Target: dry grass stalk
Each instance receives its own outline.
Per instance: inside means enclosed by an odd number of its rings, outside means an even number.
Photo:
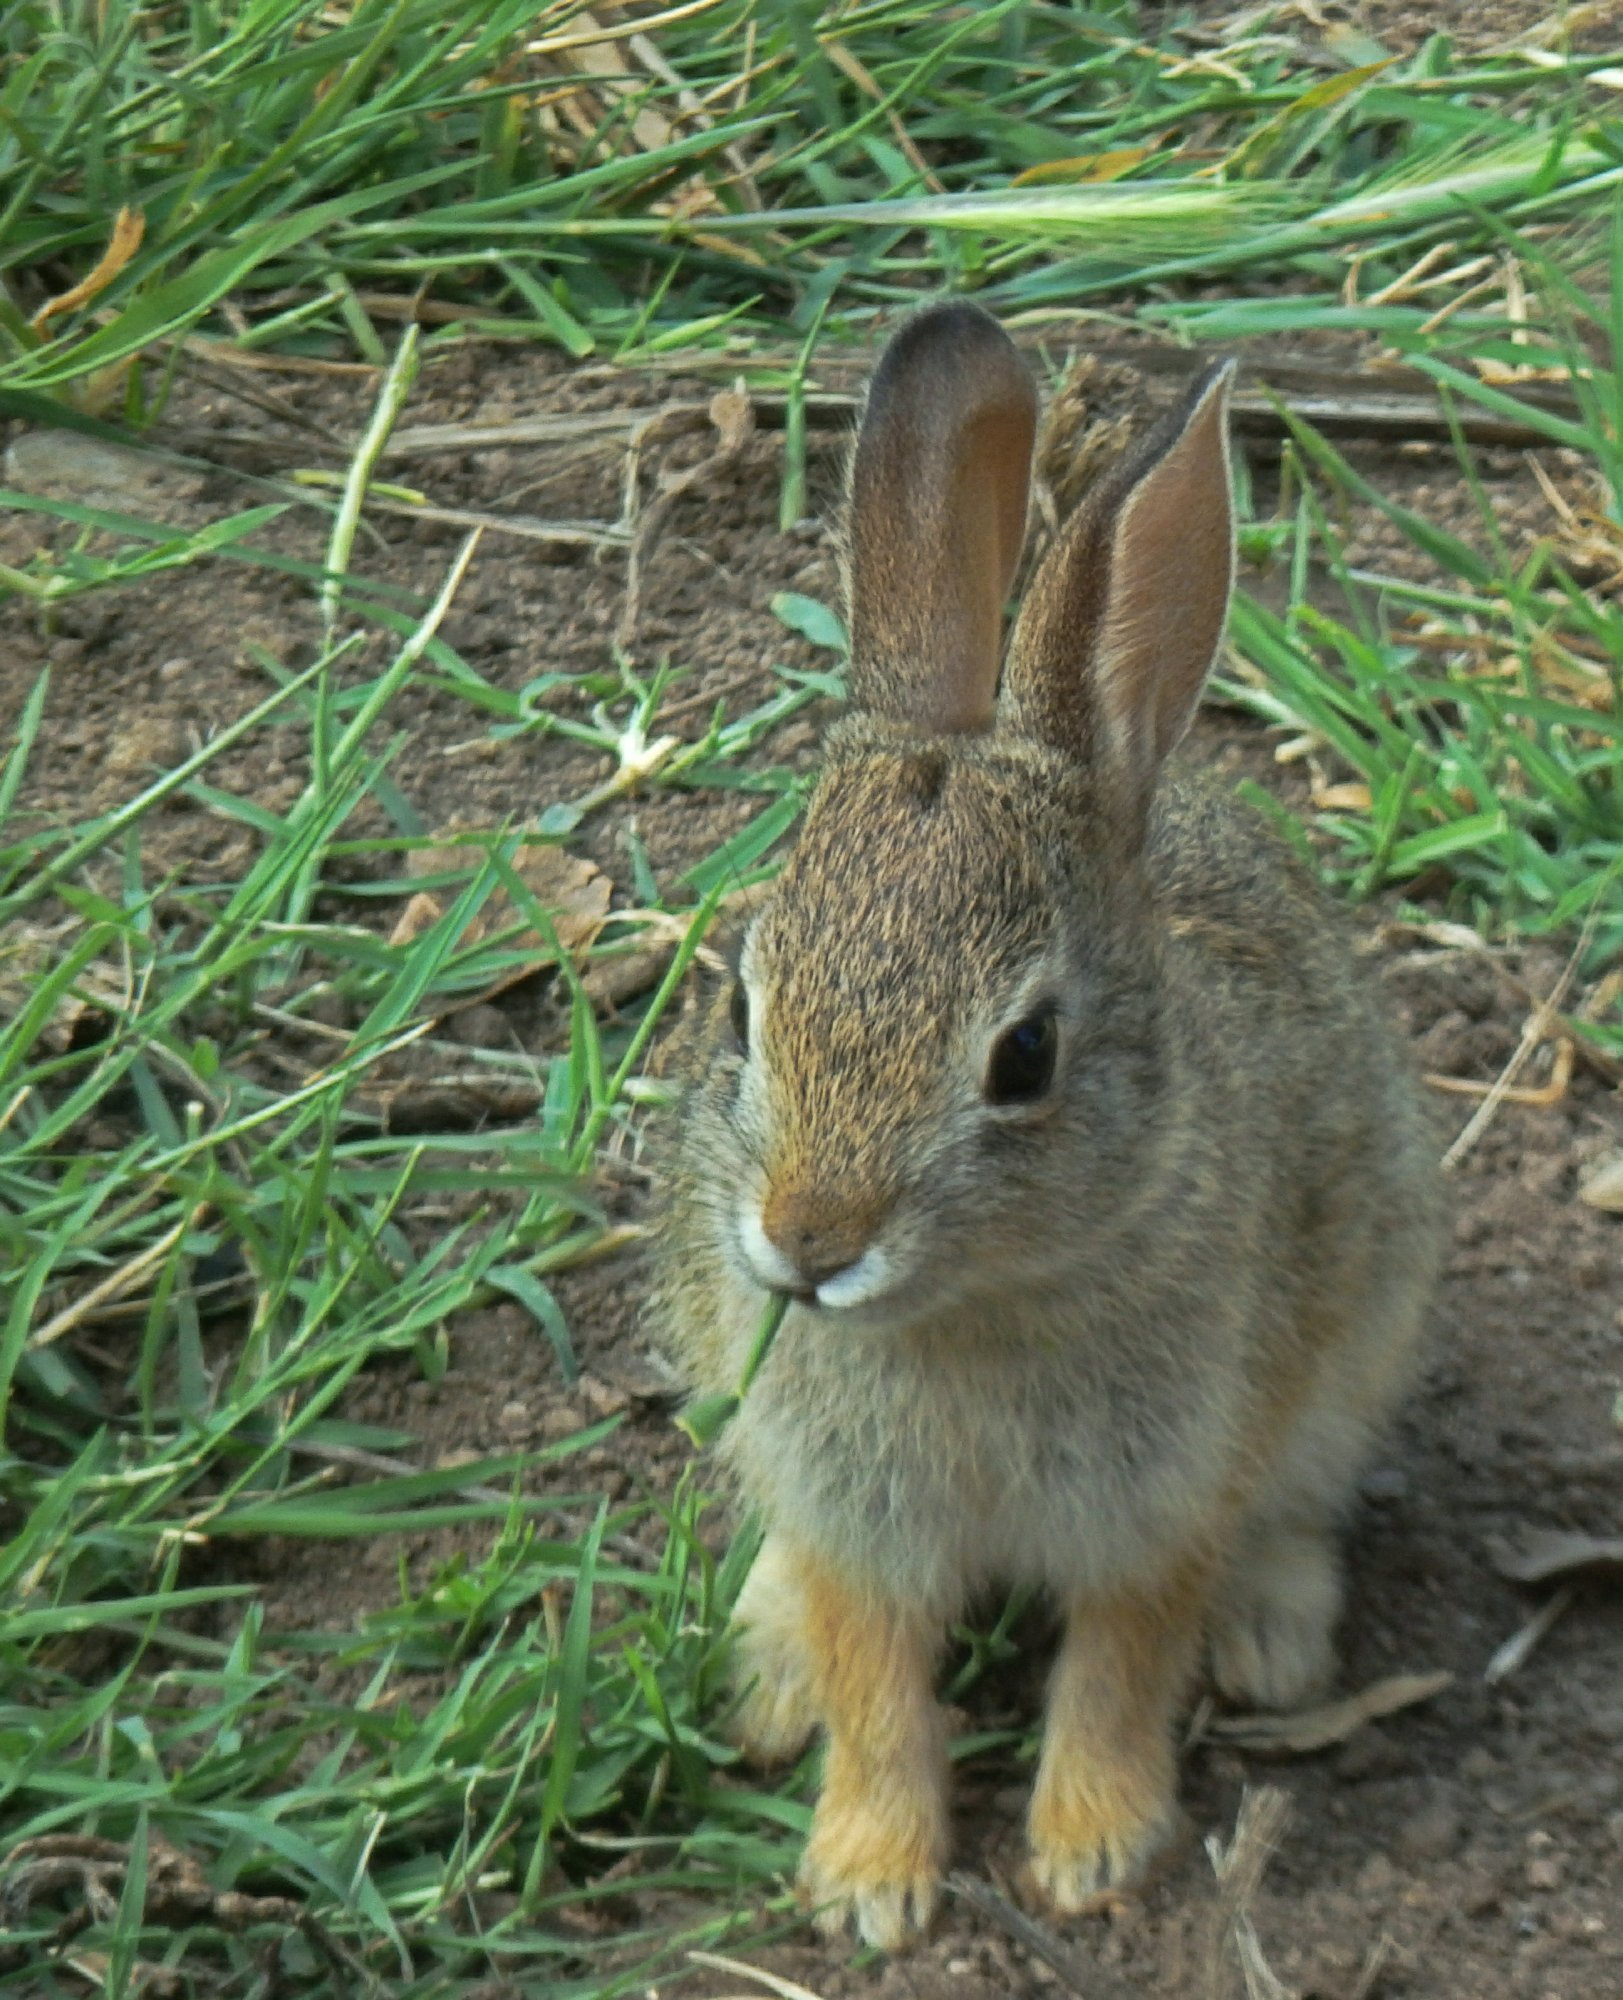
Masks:
[[[1493,1564],[1499,1574],[1514,1582],[1533,1584],[1587,1574],[1623,1577],[1623,1536],[1594,1536],[1580,1531],[1536,1530],[1524,1534],[1518,1541],[1497,1548]]]
[[[1369,1950],[1357,1981],[1348,1996],[1348,2000],[1369,2000],[1396,1951],[1396,1946],[1390,1935],[1383,1933]]]
[[[709,483],[740,460],[755,430],[754,406],[741,381],[710,399],[707,414],[717,436],[714,448],[705,459],[679,473],[662,476],[658,492],[638,515],[628,557],[624,598],[616,632],[616,645],[631,652],[640,616],[644,572],[672,509],[685,494]],[[627,500],[635,505],[634,473]]]
[[[1206,1848],[1220,1891],[1208,1952],[1207,1992],[1215,2000],[1231,1990],[1230,1959],[1238,1965],[1247,2000],[1295,2000],[1292,1991],[1269,1968],[1250,1912],[1266,1869],[1278,1846],[1291,1810],[1288,1794],[1273,1786],[1244,1792],[1232,1838],[1226,1847],[1216,1835],[1207,1836]]]
[[[1576,1060],[1575,1044],[1569,1036],[1562,1036],[1555,1042],[1555,1056],[1548,1081],[1538,1086],[1509,1086],[1499,1091],[1499,1101],[1534,1108],[1551,1108],[1562,1102],[1567,1094]],[[1424,1078],[1429,1087],[1447,1093],[1485,1098],[1500,1087],[1495,1083],[1426,1071]]]
[[[1483,1673],[1483,1682],[1489,1686],[1498,1685],[1519,1669],[1572,1603],[1576,1594],[1576,1586],[1568,1583],[1556,1592],[1514,1633],[1495,1651]]]
[[[31,1350],[49,1346],[95,1315],[98,1308],[130,1291],[146,1272],[162,1262],[187,1233],[194,1229],[211,1207],[207,1202],[197,1204],[187,1215],[38,1328],[28,1339]]]
[[[1480,1139],[1514,1085],[1518,1075],[1540,1043],[1549,1038],[1559,1017],[1557,1010],[1571,984],[1593,933],[1593,919],[1587,922],[1550,996],[1538,1002],[1525,1027],[1517,1048],[1479,1106],[1443,1156],[1442,1165],[1445,1172],[1454,1171]]]
[[[1451,1684],[1453,1676],[1444,1670],[1423,1674],[1402,1674],[1385,1677],[1350,1695],[1294,1712],[1268,1712],[1220,1716],[1207,1722],[1207,1736],[1258,1754],[1307,1755],[1341,1743],[1370,1722],[1434,1698]]]
[[[777,2000],[820,2000],[820,1996],[804,1985],[763,1968],[723,1954],[691,1949],[687,1955],[691,1963],[744,1979],[777,1996]]]
[[[946,1886],[953,1895],[991,1922],[1056,1976],[1075,2000],[1113,2000],[1120,1988],[1096,1967],[1083,1971],[1065,1942],[1046,1924],[1013,1903],[989,1882],[961,1870],[949,1875]]]
[[[876,103],[883,101],[885,94],[869,70],[843,42],[829,38],[821,44],[831,63],[850,79],[862,93]],[[946,193],[945,185],[929,166],[911,138],[901,118],[893,109],[886,112],[886,120],[894,141],[924,185],[934,194]]]

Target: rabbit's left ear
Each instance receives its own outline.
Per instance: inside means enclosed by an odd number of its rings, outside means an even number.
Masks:
[[[1037,399],[1031,375],[1005,332],[979,307],[958,300],[919,312],[891,339],[872,383],[852,468],[849,515],[850,693],[854,707],[934,733],[979,733],[993,723],[1005,602],[1024,541]]]
[[[1223,633],[1233,583],[1234,523],[1226,409],[1235,366],[1231,360],[1205,371],[1178,408],[1085,498],[1033,580],[1012,642],[999,713],[999,727],[1040,740],[1108,778],[1129,814],[1145,813],[1162,763],[1189,726]]]

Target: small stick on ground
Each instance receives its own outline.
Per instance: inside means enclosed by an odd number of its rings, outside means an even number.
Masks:
[[[800,1983],[728,1955],[695,1949],[688,1952],[687,1956],[692,1963],[751,1981],[783,2000],[820,2000],[820,1996]]]
[[[1499,1084],[1431,1072],[1425,1073],[1424,1080],[1428,1086],[1441,1092],[1484,1098],[1498,1089],[1501,1101],[1531,1108],[1548,1109],[1563,1101],[1569,1088],[1575,1063],[1575,1045],[1570,1037],[1562,1036],[1556,1043],[1555,1059],[1547,1083],[1536,1086],[1512,1086],[1501,1088]]]
[[[998,1927],[1056,1974],[1076,2000],[1118,2000],[1122,1989],[1094,1967],[1084,1972],[1059,1936],[1048,1926],[1016,1906],[989,1883],[961,1870],[947,1877],[947,1890]]]
[[[1593,914],[1585,925],[1551,994],[1538,1002],[1523,1031],[1518,1047],[1473,1115],[1444,1154],[1442,1164],[1444,1172],[1452,1172],[1479,1141],[1534,1050],[1553,1033],[1559,1009],[1594,932]]]
[[[1390,1935],[1384,1933],[1369,1950],[1357,1981],[1348,2000],[1370,2000],[1387,1966],[1395,1954],[1396,1947]]]

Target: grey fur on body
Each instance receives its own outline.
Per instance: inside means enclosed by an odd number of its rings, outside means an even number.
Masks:
[[[1407,1380],[1418,1314],[1434,1268],[1437,1202],[1432,1137],[1344,924],[1259,817],[1196,772],[1181,771],[1161,790],[1143,871],[1116,882],[1059,865],[1049,926],[1006,923],[1004,984],[1059,958],[1074,1044],[1065,1097],[1049,1127],[1010,1135],[1006,1157],[953,1145],[952,1105],[887,1119],[882,1064],[862,1079],[865,1126],[853,1143],[896,1184],[912,1280],[883,1310],[840,1315],[792,1305],[763,1373],[723,1443],[745,1493],[764,1513],[837,1563],[947,1620],[986,1582],[1037,1582],[1063,1597],[1154,1570],[1243,1495],[1268,1495],[1287,1469],[1333,1511],[1358,1471],[1369,1436]],[[665,1223],[665,1326],[706,1392],[735,1381],[765,1302],[733,1253],[735,1193],[761,1176],[765,1134],[736,1095],[741,1067],[718,1006],[685,1111],[682,1154]],[[816,980],[851,991],[866,1037],[963,1046],[976,1040],[971,977],[958,995],[932,987],[927,1022],[906,987],[933,963],[863,949],[920,917],[919,885],[864,877],[859,849],[828,890],[828,923],[795,894],[772,932]],[[1269,1462],[1269,1397],[1334,1347],[1337,1320],[1369,1368],[1330,1371],[1340,1394],[1316,1399],[1305,1382],[1293,1450]],[[1032,774],[1021,755],[1003,775],[1010,807]],[[871,735],[847,723],[833,770]]]

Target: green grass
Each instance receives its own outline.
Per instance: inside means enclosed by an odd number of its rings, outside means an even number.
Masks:
[[[1478,532],[1464,539],[1392,500],[1306,424],[1294,424],[1290,466],[1302,482],[1293,517],[1254,537],[1291,566],[1291,599],[1279,615],[1240,595],[1228,638],[1249,671],[1219,683],[1231,698],[1272,722],[1303,728],[1322,753],[1368,788],[1369,810],[1321,813],[1319,864],[1357,896],[1420,877],[1445,890],[1451,911],[1489,934],[1585,931],[1584,973],[1612,963],[1623,948],[1623,621],[1614,587],[1591,591],[1573,577],[1573,559],[1608,573],[1623,550],[1623,413],[1617,369],[1593,364],[1593,351],[1618,352],[1617,331],[1549,259],[1527,249],[1527,261],[1561,305],[1540,357],[1566,356],[1583,421],[1528,414],[1555,447],[1581,453],[1591,521],[1581,537],[1551,509],[1548,532],[1524,555],[1507,549],[1463,440],[1455,439],[1459,488],[1475,498]],[[1379,508],[1434,570],[1422,583],[1349,567],[1336,512],[1348,500]],[[1508,398],[1458,362],[1418,347],[1411,354],[1455,411],[1472,403],[1503,410]],[[1623,207],[1613,211],[1613,271],[1623,275]],[[1617,1020],[1600,1020],[1596,1040],[1623,1047]],[[1329,613],[1314,574],[1335,585],[1338,614]],[[1476,357],[1501,358],[1504,346],[1484,343]]]
[[[1191,45],[1176,26],[1146,43],[1129,9],[1004,0],[951,13],[903,0],[820,9],[795,0],[717,0],[671,9],[654,42],[597,44],[595,79],[573,67],[593,37],[573,3],[365,0],[341,16],[317,0],[154,6],[18,0],[0,28],[0,408],[29,409],[41,393],[137,415],[161,404],[187,338],[385,357],[389,303],[422,286],[460,331],[500,331],[622,361],[819,323],[849,328],[929,283],[981,290],[1003,312],[1061,311],[1135,291],[1141,313],[1178,318],[1180,302],[1145,289],[1175,277],[1288,279],[1334,307],[1348,250],[1373,251],[1367,290],[1445,237],[1463,254],[1493,237],[1488,220],[1546,224],[1590,212],[1623,172],[1608,92],[1585,81],[1604,59],[1455,58],[1441,36],[1403,61],[1347,33],[1305,67],[1296,22],[1259,22],[1240,46]],[[122,208],[143,219],[143,240],[90,299],[33,323],[105,256]]]
[[[1251,671],[1225,691],[1272,722],[1303,727],[1332,761],[1368,787],[1370,809],[1320,815],[1330,849],[1316,858],[1356,896],[1424,877],[1458,915],[1488,934],[1584,934],[1579,975],[1597,974],[1623,952],[1623,619],[1616,588],[1623,545],[1623,237],[1623,206],[1613,200],[1604,263],[1584,262],[1594,293],[1584,291],[1561,261],[1532,244],[1509,239],[1548,311],[1528,345],[1493,336],[1462,348],[1400,338],[1400,351],[1434,380],[1453,415],[1474,404],[1504,413],[1511,399],[1473,364],[1563,365],[1580,413],[1578,422],[1517,406],[1551,444],[1580,460],[1578,518],[1565,521],[1552,505],[1547,530],[1527,552],[1509,549],[1456,423],[1457,484],[1475,500],[1476,534],[1455,535],[1396,502],[1309,427],[1295,423],[1291,465],[1303,482],[1293,518],[1261,536],[1292,564],[1291,602],[1281,616],[1241,597],[1229,636]],[[1434,571],[1419,584],[1349,566],[1336,516],[1345,500],[1379,507]],[[1308,581],[1316,562],[1338,587],[1347,608],[1332,616]],[[1590,1024],[1595,1041],[1623,1053],[1623,1022],[1615,1011]],[[1589,589],[1573,573],[1578,565],[1603,586]]]
[[[0,1985],[77,1994],[72,1953],[105,1954],[107,1990],[133,1993],[148,1967],[172,1968],[178,1991],[452,1996],[504,1975],[521,1993],[611,1994],[665,1976],[688,1943],[714,1944],[787,1917],[786,1876],[806,1817],[809,1772],[768,1789],[737,1771],[722,1739],[719,1635],[742,1556],[716,1564],[699,1533],[700,1490],[607,1505],[581,1460],[603,1432],[544,1449],[421,1468],[414,1438],[346,1414],[357,1376],[392,1355],[432,1381],[459,1313],[515,1300],[564,1384],[576,1366],[554,1281],[619,1242],[600,1193],[606,1147],[634,1146],[658,1094],[647,1056],[719,893],[770,864],[804,785],[773,760],[773,731],[836,685],[841,633],[828,607],[785,599],[783,621],[828,650],[828,673],[780,673],[772,696],[667,738],[660,705],[695,661],[541,675],[516,691],[479,676],[440,632],[468,551],[415,600],[366,574],[368,478],[415,363],[489,331],[631,364],[672,355],[790,390],[783,514],[803,511],[804,432],[794,426],[820,356],[870,338],[874,317],[923,286],[972,288],[1029,327],[1092,303],[1206,347],[1258,334],[1374,333],[1434,377],[1449,407],[1494,406],[1494,365],[1562,366],[1581,418],[1540,418],[1593,490],[1587,546],[1553,512],[1541,546],[1512,549],[1408,516],[1320,436],[1298,427],[1284,500],[1249,507],[1246,556],[1283,574],[1283,610],[1242,596],[1221,691],[1305,744],[1344,802],[1289,825],[1354,897],[1407,892],[1491,937],[1580,938],[1587,982],[1623,948],[1623,229],[1619,129],[1588,61],[1453,57],[1441,41],[1379,68],[1379,50],[1309,62],[1265,21],[1244,48],[1194,50],[1174,25],[1148,44],[1125,10],[1006,3],[953,15],[896,0],[840,10],[720,0],[652,30],[668,79],[627,51],[628,90],[577,91],[583,131],[556,110],[563,82],[520,43],[569,36],[576,9],[429,5],[14,6],[0,25],[0,412],[85,424],[160,411],[176,373],[211,342],[376,363],[376,420],[326,512],[325,559],[301,564],[263,545],[290,494],[179,532],[171,524],[1,495],[40,522],[34,557],[0,577],[11,617],[202,563],[271,565],[302,580],[323,613],[323,646],[292,670],[267,668],[259,706],[114,812],[64,826],[22,819],[46,687],[16,716],[0,768],[0,1845],[16,1918],[0,1933]],[[548,799],[433,881],[442,915],[408,941],[377,917],[423,884],[408,859],[429,840],[394,774],[405,691],[430,686],[466,707],[468,734],[563,736],[598,750],[607,778],[578,796]],[[583,953],[536,906],[519,836],[574,839],[632,786],[745,792],[758,802],[745,831],[667,883],[664,912],[612,921]],[[341,1633],[268,1627],[251,1575],[267,1538],[332,1546],[457,1527],[467,1551]],[[480,1070],[533,1113],[473,1130],[392,1131],[379,1082],[405,1049]],[[442,1041],[449,1006],[539,966],[568,999],[558,1045],[520,1057]],[[253,858],[224,882],[165,872],[150,857],[155,812],[183,794],[205,823],[252,835]],[[224,787],[220,761],[273,724],[303,732],[307,785],[279,812]],[[1349,500],[1384,506],[1430,567],[1424,584],[1355,570],[1341,526]],[[617,954],[680,938],[662,982],[605,1024],[587,983]],[[122,203],[145,217],[140,249],[93,297],[30,330],[46,300],[83,279]],[[22,1843],[75,1841],[96,1895],[28,1873],[43,1850]],[[401,343],[397,302],[424,282],[447,314]],[[682,1914],[637,1935],[616,1898],[658,1891]],[[1433,246],[1453,245],[1408,289],[1377,297]],[[1623,1009],[1584,1031],[1623,1059]],[[175,1889],[176,1851],[206,1876],[202,1903]]]
[[[494,1081],[534,1087],[536,1116],[483,1131],[392,1136],[367,1085],[394,1050],[432,1047],[442,1010],[547,957],[511,838],[490,843],[430,929],[399,948],[313,907],[334,860],[422,845],[422,828],[346,840],[363,800],[409,820],[374,741],[402,684],[436,649],[430,612],[375,681],[335,685],[344,643],[271,695],[253,717],[302,712],[311,731],[310,786],[282,819],[209,783],[207,752],[104,821],[0,849],[0,911],[19,1004],[0,1034],[0,1252],[8,1277],[0,1366],[7,1421],[0,1487],[7,1546],[0,1562],[0,1818],[26,1882],[32,1843],[67,1831],[205,1856],[217,1890],[291,1893],[319,1926],[287,1949],[296,1991],[341,1963],[402,1993],[453,1991],[458,1974],[521,1960],[536,1990],[567,1991],[583,1946],[556,1912],[589,1906],[605,1859],[647,1852],[643,1884],[715,1892],[695,1935],[712,1944],[736,1925],[741,1896],[770,1904],[803,1809],[736,1783],[715,1726],[719,1632],[739,1557],[716,1569],[695,1536],[698,1495],[607,1508],[563,1462],[613,1429],[601,1424],[556,1447],[432,1471],[393,1463],[414,1439],[344,1419],[342,1392],[369,1362],[403,1353],[432,1381],[445,1370],[447,1322],[463,1307],[507,1297],[527,1308],[567,1382],[575,1356],[548,1279],[611,1242],[591,1181],[597,1151],[632,1115],[648,1043],[714,902],[701,897],[664,979],[630,1027],[609,1034],[579,996],[566,1046],[550,1056],[486,1060]],[[230,1580],[232,1550],[260,1538],[404,1535],[471,1523],[491,1553],[408,1587],[347,1634],[266,1634],[250,1587]],[[140,851],[144,817],[176,787],[261,835],[259,857],[239,882],[205,886],[150,878]],[[268,1913],[241,1938],[212,1920],[172,1934],[123,1907],[115,1932],[129,1956],[245,1979],[283,1921]],[[325,999],[355,1022],[301,1083],[268,1085],[252,1058],[269,1030],[316,1018]],[[690,745],[727,771],[764,726],[809,698],[789,684],[781,700]],[[0,1942],[0,1965],[43,1971],[60,1909],[42,1908]],[[678,1940],[615,1933],[616,1962],[634,1985]],[[643,1565],[615,1554],[652,1511],[663,1556]],[[508,920],[469,946],[469,923],[500,889]],[[658,692],[626,684],[619,696],[621,738]],[[521,698],[486,691],[510,727],[541,727]],[[395,900],[440,878],[387,876],[369,886]],[[6,777],[15,792],[39,711],[32,705]],[[606,961],[639,926],[621,922],[593,950]],[[71,915],[69,950],[38,926]],[[545,1494],[518,1483],[557,1460]]]

